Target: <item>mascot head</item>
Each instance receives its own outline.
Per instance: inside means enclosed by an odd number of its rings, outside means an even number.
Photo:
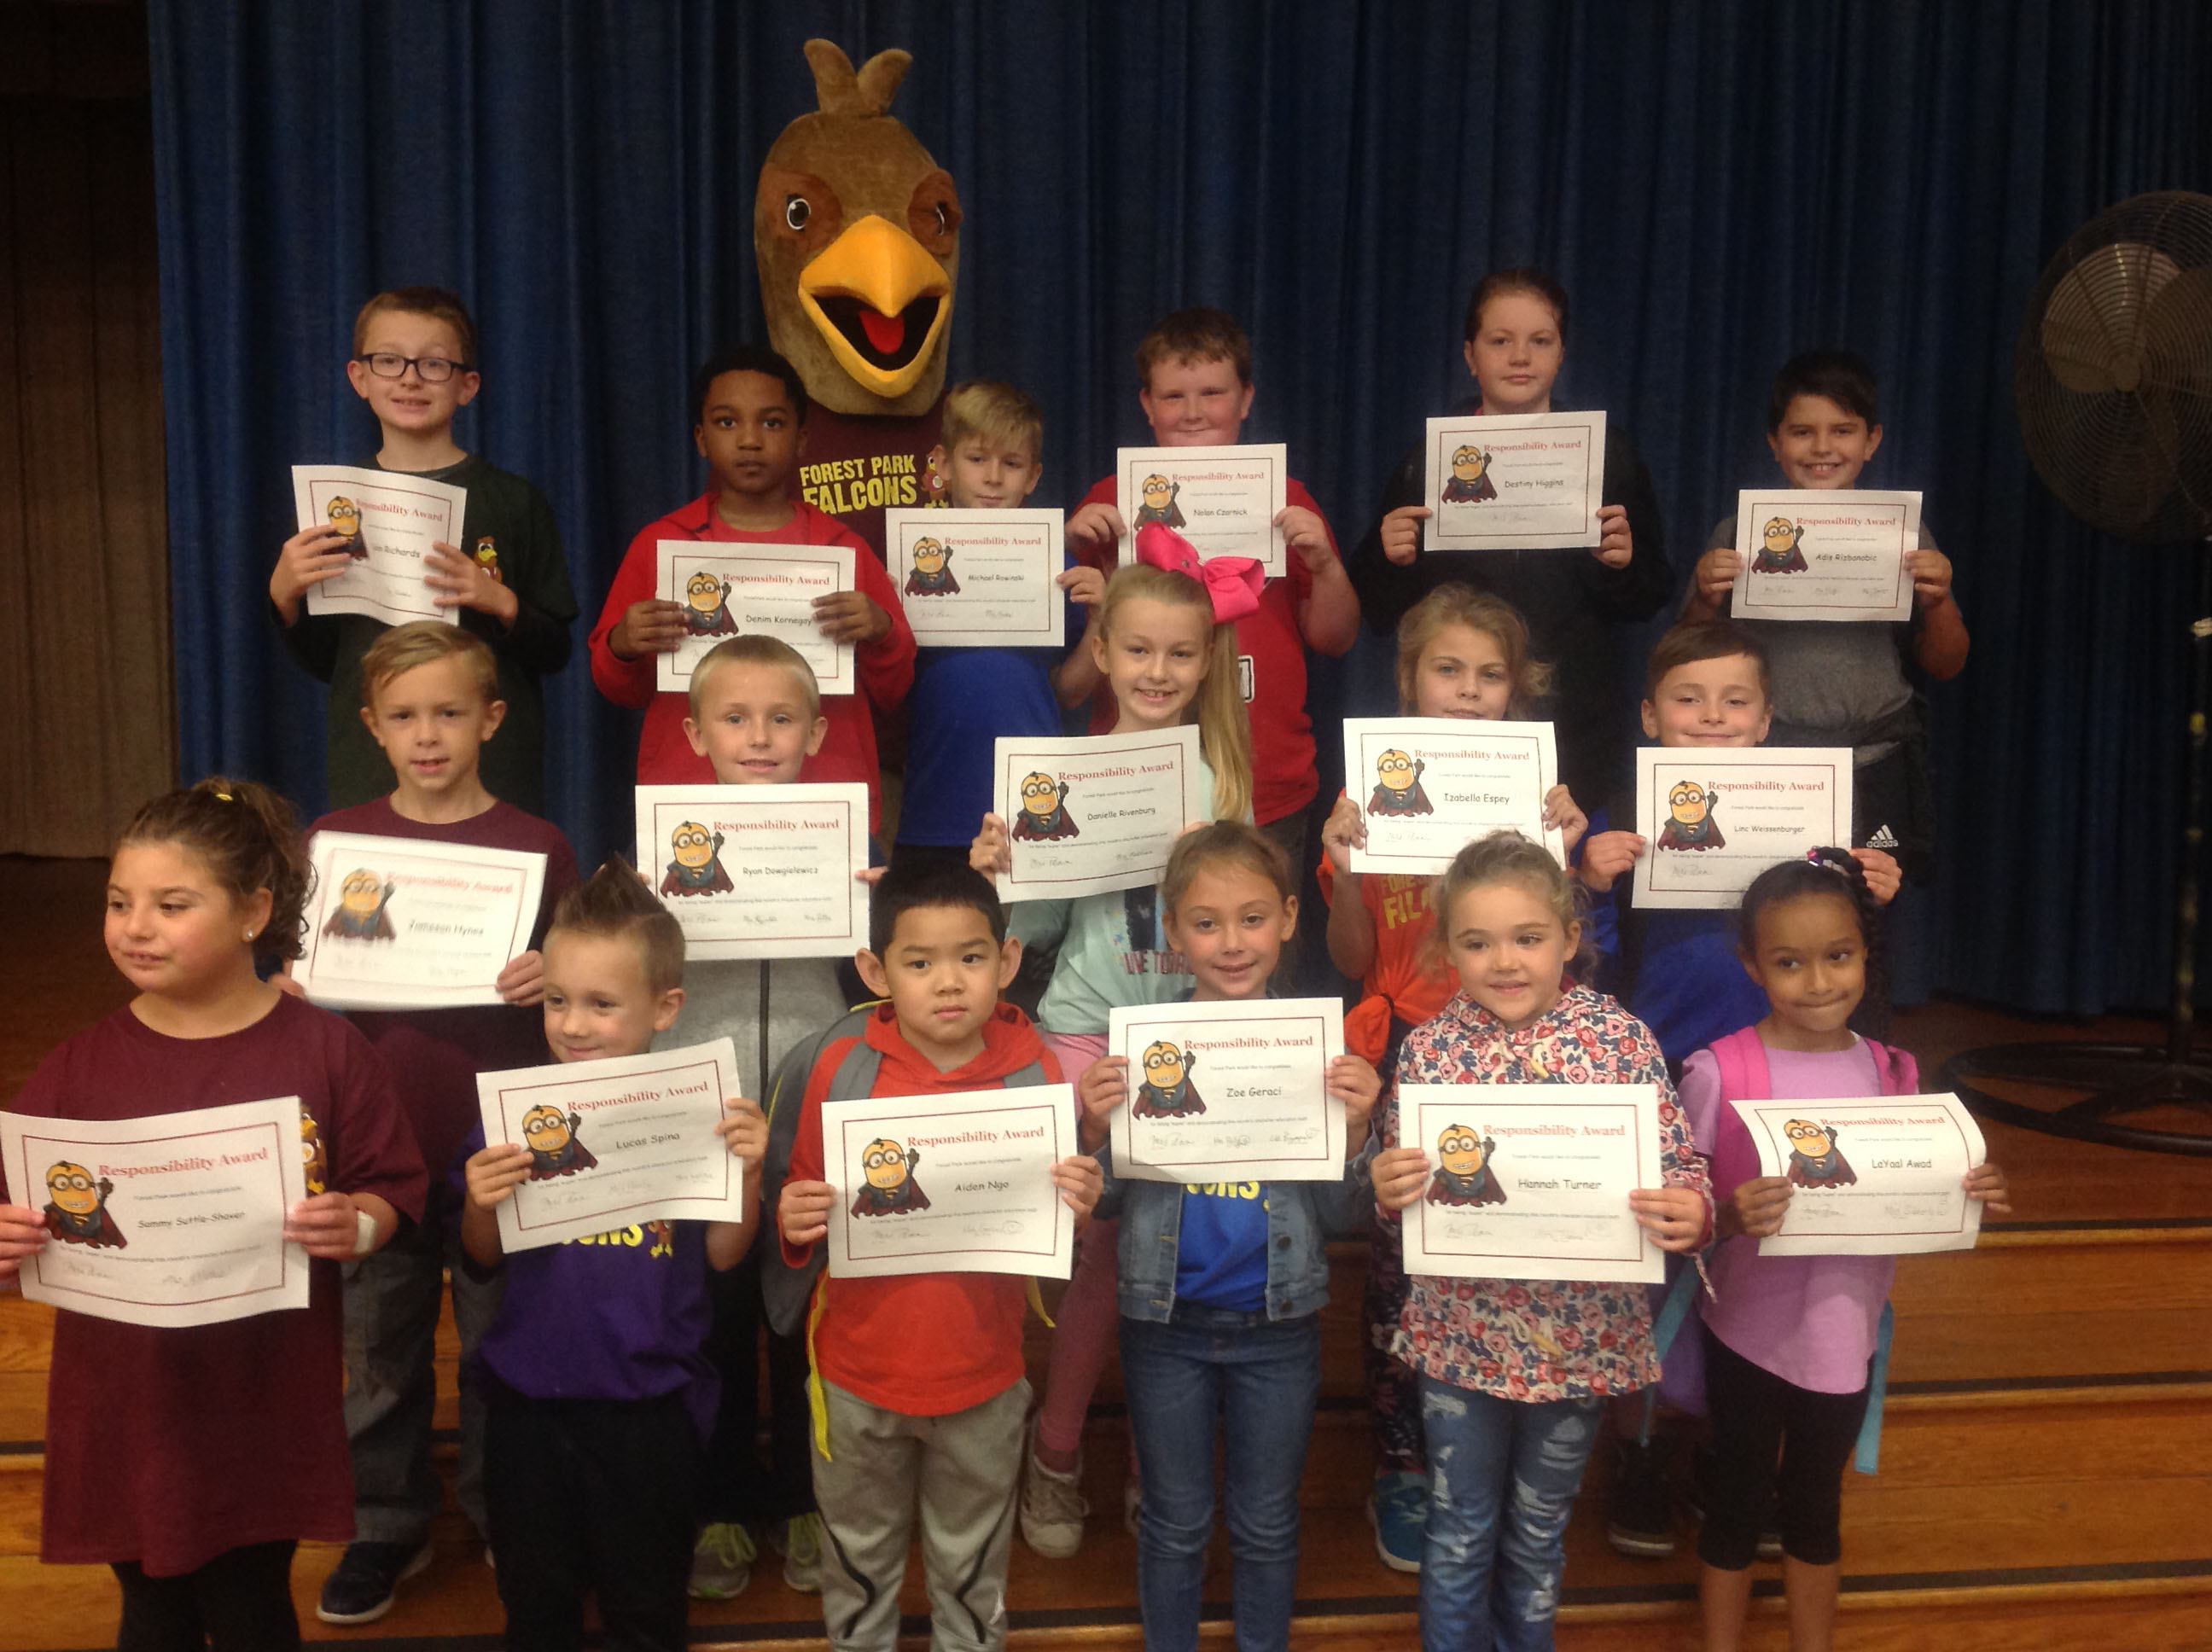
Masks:
[[[754,241],[763,304],[771,343],[796,368],[811,400],[840,414],[908,416],[927,411],[941,392],[957,274],[961,209],[953,181],[901,123],[885,112],[911,60],[902,50],[878,52],[856,71],[842,49],[816,39],[804,47],[815,79],[819,111],[795,118],[775,140],[760,171],[754,214]]]

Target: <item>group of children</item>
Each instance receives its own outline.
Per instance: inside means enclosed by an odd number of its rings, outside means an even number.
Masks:
[[[317,1259],[307,1313],[154,1332],[64,1313],[56,1333],[46,1473],[46,1558],[111,1564],[122,1581],[127,1647],[296,1643],[286,1583],[295,1541],[351,1540],[319,1606],[326,1621],[367,1623],[389,1609],[398,1583],[430,1562],[429,1523],[442,1503],[429,1437],[441,1280],[449,1279],[464,1357],[459,1496],[488,1543],[514,1645],[580,1645],[588,1596],[611,1646],[684,1644],[686,1592],[707,1599],[743,1589],[756,1533],[775,1540],[796,1587],[817,1589],[838,1647],[890,1647],[918,1531],[935,1643],[1001,1644],[1018,1524],[1048,1556],[1073,1554],[1089,1511],[1079,1489],[1085,1419],[1108,1351],[1118,1347],[1133,1454],[1125,1513],[1138,1540],[1137,1590],[1148,1645],[1193,1648],[1213,1519],[1218,1436],[1239,1645],[1282,1646],[1291,1619],[1298,1552],[1298,1488],[1319,1383],[1328,1241],[1364,1230],[1372,1252],[1361,1307],[1376,1474],[1370,1501],[1385,1562],[1419,1574],[1424,1644],[1547,1646],[1559,1599],[1564,1527],[1611,1402],[1659,1381],[1653,1305],[1644,1288],[1407,1278],[1396,1241],[1435,1166],[1401,1138],[1394,1084],[1620,1082],[1659,1096],[1662,1174],[1629,1200],[1637,1223],[1705,1282],[1699,1324],[1668,1349],[1703,1354],[1706,1643],[1735,1645],[1748,1596],[1748,1565],[1770,1526],[1779,1533],[1795,1646],[1826,1644],[1844,1461],[1869,1400],[1869,1362],[1891,1267],[1881,1259],[1772,1260],[1754,1245],[1790,1199],[1723,1101],[1910,1090],[1911,1062],[1851,1029],[1866,1015],[1880,908],[1930,837],[1909,670],[1947,676],[1964,661],[1948,564],[1930,544],[1913,554],[1916,622],[1759,628],[1725,618],[1733,531],[1720,531],[1693,574],[1682,620],[1651,653],[1643,732],[1662,746],[1751,745],[1785,738],[1858,747],[1861,792],[1891,847],[1825,850],[1762,877],[1736,913],[1644,914],[1613,891],[1648,847],[1632,823],[1588,649],[1597,621],[1629,616],[1671,582],[1632,449],[1593,525],[1591,549],[1449,566],[1421,550],[1419,507],[1393,505],[1361,553],[1396,637],[1398,711],[1424,716],[1574,721],[1573,763],[1544,803],[1567,862],[1516,833],[1470,842],[1436,880],[1351,870],[1366,821],[1340,796],[1319,829],[1328,959],[1360,986],[1328,1079],[1348,1130],[1340,1180],[1176,1185],[1115,1173],[1108,1127],[1130,1097],[1127,1063],[1105,1053],[1115,1007],[1252,999],[1280,989],[1319,808],[1314,730],[1305,706],[1305,650],[1339,653],[1355,639],[1360,596],[1310,495],[1294,483],[1279,519],[1287,578],[1202,577],[1189,546],[1159,525],[1127,525],[1105,483],[1068,516],[1066,650],[918,649],[878,552],[799,497],[807,398],[773,354],[720,355],[698,374],[695,438],[714,484],[639,531],[588,639],[594,681],[643,716],[637,778],[737,785],[856,780],[882,829],[876,721],[903,704],[915,713],[889,867],[870,880],[868,944],[855,958],[861,1008],[828,961],[685,963],[682,931],[647,884],[618,859],[582,880],[542,795],[538,678],[563,661],[575,605],[543,501],[453,443],[452,421],[477,392],[471,331],[457,299],[404,288],[370,302],[356,323],[352,379],[383,432],[378,464],[462,482],[471,547],[439,546],[426,574],[459,624],[333,620],[304,612],[306,592],[343,569],[329,529],[289,539],[269,584],[276,617],[298,654],[333,684],[333,803],[312,828],[535,851],[547,858],[533,946],[508,964],[501,1006],[352,1014],[309,1006],[283,966],[300,953],[308,892],[302,835],[283,800],[248,781],[210,780],[144,807],[113,853],[106,938],[137,995],[62,1046],[12,1105],[27,1114],[133,1117],[295,1091],[319,1169],[286,1232]],[[822,1106],[842,1099],[1069,1083],[1083,1150],[1050,1171],[1075,1213],[1074,1272],[1059,1305],[1045,1390],[1032,1404],[1021,1330],[1033,1291],[1010,1276],[831,1278],[821,1267],[834,1201],[820,1132]],[[475,1073],[637,1054],[728,1035],[741,1072],[775,1076],[726,1102],[720,1133],[744,1167],[749,1214],[734,1224],[657,1223],[502,1255],[497,1213],[543,1144],[487,1143],[477,1121]],[[1196,726],[1212,822],[1178,840],[1157,886],[1007,908],[1008,822],[992,811],[995,738]],[[653,595],[654,548],[663,538],[849,545],[856,587],[814,605],[825,635],[854,643],[860,693],[824,697],[805,659],[761,635],[720,641],[696,664],[687,695],[657,690],[654,659],[688,634],[683,606]],[[1249,346],[1227,317],[1194,310],[1167,318],[1139,349],[1140,406],[1160,445],[1231,444],[1253,399]],[[1796,486],[1847,487],[1880,440],[1874,389],[1850,358],[1793,361],[1778,379],[1769,440]],[[1512,270],[1477,289],[1466,358],[1488,411],[1547,411],[1566,331],[1555,283]],[[1042,419],[1010,387],[958,386],[932,461],[952,505],[1021,505],[1038,483]],[[29,1189],[0,1189],[0,1278],[51,1238]],[[1035,1021],[1006,1000],[1025,954],[1050,955]],[[1622,1483],[1665,1477],[1631,1412]],[[1671,1546],[1668,1521],[1622,1513],[1616,1543]],[[762,1342],[772,1396],[769,1461],[756,1461]],[[1991,1166],[1966,1190],[2002,1212],[2004,1186]]]

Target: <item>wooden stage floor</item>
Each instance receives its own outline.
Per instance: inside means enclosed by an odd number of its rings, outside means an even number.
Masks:
[[[1838,1645],[1848,1648],[2212,1649],[2212,1159],[2144,1154],[1990,1126],[1990,1145],[2015,1187],[2014,1219],[1990,1225],[1977,1252],[1903,1260],[1896,1295],[1899,1331],[1881,1475],[1847,1477],[1844,1605]],[[1352,1649],[1413,1644],[1414,1582],[1378,1564],[1363,1513],[1370,1451],[1358,1369],[1358,1246],[1336,1246],[1325,1334],[1324,1394],[1308,1467],[1296,1646]],[[48,1315],[13,1297],[0,1299],[0,1652],[46,1652],[106,1644],[115,1620],[115,1588],[104,1570],[42,1567],[36,1560]],[[0,907],[16,914],[0,979],[14,1012],[0,1022],[0,1095],[11,1095],[52,1045],[127,997],[99,943],[100,863],[0,858]],[[1119,1523],[1124,1448],[1118,1376],[1109,1370],[1096,1406],[1085,1485],[1095,1512],[1082,1555],[1054,1564],[1016,1546],[1011,1594],[1015,1645],[1136,1645],[1133,1544]],[[1601,1458],[1574,1516],[1559,1643],[1566,1649],[1694,1647],[1694,1525],[1684,1517],[1677,1555],[1666,1562],[1623,1560],[1604,1545]],[[437,1530],[438,1563],[379,1625],[335,1631],[312,1619],[312,1600],[337,1551],[304,1548],[293,1578],[308,1637],[374,1649],[497,1646],[501,1619],[492,1579],[463,1517],[449,1509]],[[2148,1023],[2035,1023],[1972,1005],[1939,1002],[1902,1016],[1898,1037],[1930,1073],[1954,1051],[1983,1043],[2052,1037],[2150,1037]],[[738,1600],[693,1610],[695,1645],[820,1644],[817,1603],[786,1588],[770,1555]],[[1785,1646],[1774,1567],[1764,1567],[1752,1645]],[[1208,1641],[1225,1644],[1226,1564],[1210,1584]],[[450,1326],[442,1342],[441,1424],[452,1428]],[[910,1631],[926,1631],[917,1566],[903,1598]],[[1031,1367],[1039,1374],[1048,1333],[1032,1325]]]

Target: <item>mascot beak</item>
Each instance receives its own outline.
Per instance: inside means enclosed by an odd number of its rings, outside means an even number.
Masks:
[[[850,377],[883,398],[897,398],[917,383],[949,319],[951,282],[944,268],[911,234],[872,213],[848,228],[799,273],[797,282],[801,308]]]

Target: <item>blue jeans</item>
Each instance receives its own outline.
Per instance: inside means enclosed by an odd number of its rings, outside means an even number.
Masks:
[[[1422,1376],[1419,1381],[1431,1487],[1419,1599],[1424,1652],[1551,1652],[1559,1600],[1565,1526],[1598,1430],[1603,1401],[1594,1398],[1529,1403],[1505,1399]]]
[[[1121,1318],[1119,1355],[1142,1485],[1138,1543],[1138,1595],[1147,1652],[1189,1652],[1197,1646],[1205,1552],[1212,1534],[1217,1412],[1226,1435],[1225,1515],[1231,1540],[1235,1643],[1241,1650],[1279,1652],[1287,1643],[1296,1588],[1299,1520],[1298,1491],[1321,1377],[1319,1315],[1271,1322],[1265,1315],[1182,1303],[1166,1324]]]

